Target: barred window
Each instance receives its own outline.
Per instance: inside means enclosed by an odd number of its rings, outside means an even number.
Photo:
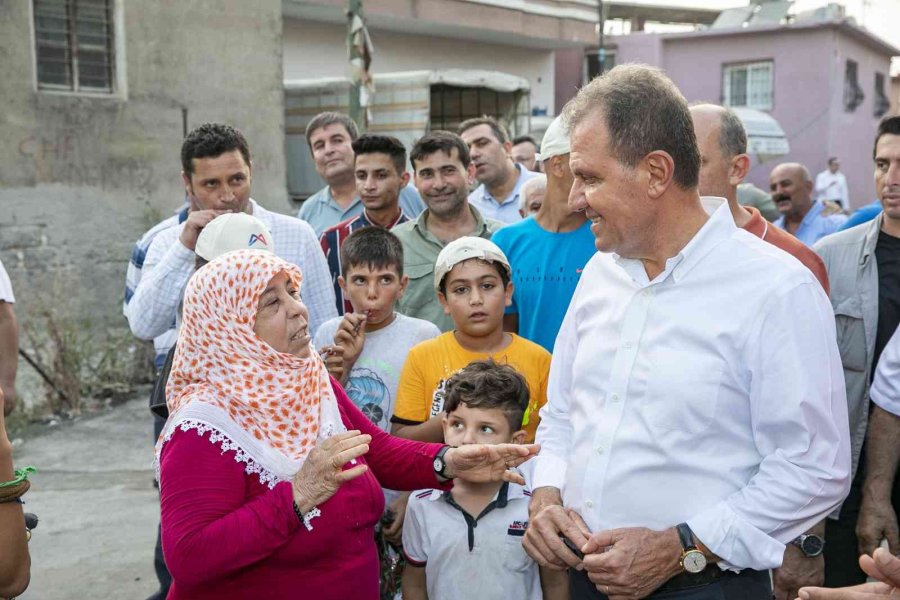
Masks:
[[[768,61],[741,64],[725,65],[723,69],[723,104],[732,107],[744,107],[762,110],[771,110],[773,106],[773,61]]]
[[[113,0],[33,0],[37,79],[38,89],[108,93],[114,92],[114,79]]]

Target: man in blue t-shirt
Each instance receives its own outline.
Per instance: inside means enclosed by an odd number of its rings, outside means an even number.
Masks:
[[[569,168],[569,139],[567,129],[561,117],[557,117],[548,128],[541,145],[541,158],[547,179],[546,195],[539,211],[521,222],[506,226],[495,232],[491,240],[504,251],[512,267],[514,288],[511,306],[507,308],[504,320],[504,328],[538,344],[552,353],[557,334],[585,265],[595,252],[594,237],[590,229],[590,223],[583,212],[571,212],[568,207],[568,197],[574,179]]]

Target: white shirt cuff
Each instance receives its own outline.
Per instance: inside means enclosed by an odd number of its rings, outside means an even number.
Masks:
[[[554,487],[562,491],[566,479],[567,461],[552,455],[544,455],[540,454],[530,460],[532,472],[532,479],[531,486],[532,490],[542,487]]]
[[[723,501],[690,519],[686,522],[698,540],[721,559],[718,565],[724,570],[739,571],[746,568],[764,570],[781,567],[785,545],[764,533],[739,517],[727,502]]]

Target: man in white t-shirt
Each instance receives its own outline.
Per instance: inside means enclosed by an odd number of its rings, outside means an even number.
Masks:
[[[15,300],[10,279],[1,261],[0,264],[0,388],[5,396],[4,411],[6,415],[12,412],[16,402],[16,393],[15,382],[18,360],[18,330],[14,307]]]
[[[844,174],[839,171],[840,164],[837,157],[831,157],[828,161],[828,168],[817,175],[815,185],[816,199],[821,202],[830,201],[837,203],[845,210],[849,209],[849,196],[847,182]]]

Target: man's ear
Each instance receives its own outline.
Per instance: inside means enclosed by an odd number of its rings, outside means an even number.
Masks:
[[[471,187],[475,180],[476,168],[474,163],[470,162],[466,170],[467,171],[466,176],[467,184]]]
[[[340,289],[345,293],[343,294],[348,294],[348,293],[345,280],[343,276],[339,275],[337,279]]]
[[[729,176],[729,184],[732,186],[736,186],[741,183],[749,171],[751,162],[749,155],[745,154],[739,154],[732,158]]]
[[[407,288],[409,281],[409,276],[404,274],[400,279],[400,290],[398,296],[398,300],[404,294]]]
[[[648,176],[647,187],[647,194],[652,198],[657,199],[669,189],[673,180],[675,169],[674,159],[665,151],[653,151],[646,155],[642,162]]]
[[[410,180],[410,175],[409,173],[404,171],[401,175],[401,189],[405,188],[409,182]]]
[[[527,436],[527,432],[523,429],[521,429],[512,434],[511,443],[517,444],[521,444],[525,443],[525,440]]]
[[[555,178],[561,179],[565,177],[564,169],[562,163],[564,155],[556,155],[547,160],[543,163],[546,171],[550,172]]]
[[[439,302],[443,309],[445,314],[449,316],[451,314],[447,300],[445,296],[442,292],[438,291],[437,296]]]
[[[511,141],[507,141],[502,144],[506,154],[511,157],[511,150],[513,145],[512,145]]]

